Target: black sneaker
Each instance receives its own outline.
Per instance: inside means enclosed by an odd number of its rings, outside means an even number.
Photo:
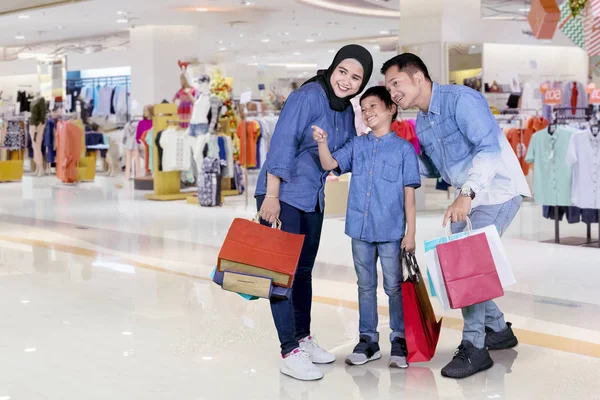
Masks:
[[[363,365],[371,361],[376,360],[381,358],[380,348],[378,343],[371,340],[371,338],[367,336],[361,336],[360,341],[356,346],[353,351],[353,353],[346,358],[346,364],[351,365]]]
[[[495,332],[491,329],[486,327],[485,329],[486,333],[485,346],[490,350],[500,350],[509,349],[514,347],[518,345],[518,340],[514,333],[512,329],[512,324],[509,322],[507,322],[507,327],[504,331],[500,332]]]
[[[406,340],[403,338],[395,338],[392,343],[389,364],[390,367],[403,368],[403,369],[408,368],[407,358],[408,354]]]
[[[473,344],[467,341],[463,341],[456,352],[452,361],[441,370],[442,376],[450,378],[459,379],[465,378],[473,375],[477,373],[491,368],[494,364],[487,349],[476,349]]]

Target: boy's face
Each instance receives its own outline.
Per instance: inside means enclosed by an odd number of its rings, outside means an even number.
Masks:
[[[392,107],[388,108],[383,100],[376,96],[370,96],[361,101],[361,105],[362,117],[365,124],[374,131],[380,128],[386,127],[386,129],[390,127],[392,123],[392,118],[396,111],[396,107],[394,104]]]

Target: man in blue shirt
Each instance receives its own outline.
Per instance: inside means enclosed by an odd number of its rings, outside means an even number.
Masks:
[[[327,139],[327,133],[314,125],[313,137],[319,144],[319,155],[323,168],[328,171],[335,170],[339,173],[352,172],[346,219],[346,234],[352,238],[352,248],[359,289],[360,341],[345,362],[350,365],[362,365],[381,357],[379,344],[377,298],[377,258],[381,261],[384,280],[384,289],[389,299],[392,350],[389,362],[390,367],[407,368],[407,349],[405,337],[401,287],[402,281],[401,250],[414,252],[415,246],[416,218],[415,189],[420,187],[419,167],[414,147],[407,141],[398,137],[391,129],[392,121],[396,119],[397,108],[384,86],[376,86],[367,90],[361,98],[361,109],[364,122],[372,131],[366,135],[354,137],[332,154]]]
[[[446,212],[443,221],[444,227],[450,220],[453,232],[465,230],[467,217],[471,220],[474,230],[494,224],[502,235],[517,214],[524,196],[530,196],[530,191],[517,159],[490,110],[486,100],[481,93],[462,85],[441,85],[431,80],[426,66],[418,56],[408,53],[397,56],[385,63],[381,71],[385,76],[386,87],[396,104],[403,109],[416,108],[420,110],[417,120],[416,128],[423,152],[420,165],[421,174],[428,177],[441,177],[454,187],[459,188],[456,199]],[[503,314],[492,300],[462,309],[464,320],[463,340],[454,359],[442,371],[443,376],[454,378],[464,378],[492,367],[494,363],[487,351],[514,347],[519,343],[511,328],[511,324],[505,322]]]

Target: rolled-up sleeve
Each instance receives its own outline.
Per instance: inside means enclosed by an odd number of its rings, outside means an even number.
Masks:
[[[501,151],[499,137],[501,131],[489,108],[488,104],[481,94],[475,91],[465,91],[457,98],[456,109],[456,121],[461,131],[474,146],[475,155],[472,164],[472,168],[469,170],[467,182],[463,186],[469,187],[476,193],[486,188],[492,181],[496,173],[496,169],[501,157]]]
[[[416,152],[413,146],[405,146],[403,157],[403,164],[402,169],[403,179],[403,183],[405,187],[411,187],[416,189],[421,186],[420,172],[419,167],[419,163]]]
[[[355,138],[350,139],[339,149],[332,154],[332,157],[338,162],[338,167],[335,172],[341,175],[347,173],[352,172],[352,165],[354,143]]]
[[[299,145],[307,128],[312,123],[312,116],[311,107],[305,93],[293,92],[288,98],[281,112],[272,137],[269,150],[267,157],[267,170],[269,174],[276,176],[287,182],[291,180],[293,166]]]

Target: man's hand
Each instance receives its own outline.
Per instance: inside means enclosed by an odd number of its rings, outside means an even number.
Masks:
[[[410,253],[414,253],[416,248],[416,244],[415,235],[413,234],[407,234],[402,240],[401,247],[404,251]]]
[[[321,143],[326,142],[328,136],[326,131],[325,131],[321,128],[315,125],[312,126],[313,132],[313,138],[316,142]]]
[[[459,196],[448,209],[444,217],[443,226],[446,227],[448,221],[453,222],[462,222],[466,221],[468,215],[471,209],[472,198],[464,196]]]

